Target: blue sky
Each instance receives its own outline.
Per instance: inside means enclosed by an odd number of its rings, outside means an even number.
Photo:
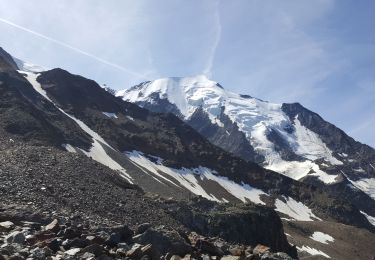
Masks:
[[[142,81],[171,76],[186,76],[205,74],[229,90],[250,95],[274,102],[299,102],[341,128],[354,138],[375,147],[375,0],[316,0],[312,1],[244,0],[221,1],[215,0],[159,0],[116,0],[79,0],[75,1],[49,0],[1,0],[0,5],[0,45],[13,55],[24,60],[51,68],[60,67],[93,79],[102,84],[106,84],[116,89],[124,89]]]

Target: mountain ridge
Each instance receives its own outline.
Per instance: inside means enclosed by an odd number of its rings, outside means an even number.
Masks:
[[[147,194],[155,193],[163,198],[162,204],[168,205],[173,200],[180,201],[166,210],[180,221],[197,230],[209,232],[207,219],[220,216],[224,212],[237,212],[243,203],[273,211],[290,223],[297,221],[319,222],[321,226],[328,225],[330,221],[347,224],[349,229],[353,226],[375,231],[368,218],[359,209],[365,207],[339,196],[343,191],[343,186],[337,186],[337,194],[332,189],[318,183],[297,181],[270,170],[265,169],[256,163],[241,159],[214,145],[190,124],[171,113],[155,113],[113,96],[93,81],[60,69],[34,72],[19,70],[7,70],[0,73],[0,93],[20,93],[12,96],[3,96],[0,103],[5,105],[0,110],[0,130],[4,139],[1,158],[6,162],[21,158],[19,162],[3,164],[1,169],[7,173],[11,170],[17,172],[18,190],[10,192],[6,187],[0,190],[12,194],[19,194],[15,198],[25,201],[23,188],[34,197],[39,199],[51,195],[50,190],[55,190],[57,197],[62,190],[51,183],[46,187],[48,193],[39,192],[24,185],[26,180],[37,184],[39,179],[51,179],[38,175],[36,170],[40,168],[45,175],[50,167],[52,176],[58,173],[58,169],[70,180],[77,178],[71,169],[79,168],[83,179],[62,193],[72,196],[74,205],[78,205],[89,198],[72,195],[73,191],[84,196],[85,192],[82,186],[85,182],[92,184],[94,188],[86,187],[90,196],[98,187],[95,180],[89,178],[89,171],[107,172],[115,183],[123,183],[122,188],[129,189],[139,189]],[[200,214],[187,217],[186,201],[199,201],[191,206],[198,212],[203,208],[210,209],[208,214]],[[208,115],[194,111],[196,119],[202,120],[203,126],[208,122],[216,127],[220,127],[217,123],[225,123],[223,115],[214,125]],[[39,177],[34,180],[16,167],[24,162],[31,166],[30,171]],[[124,213],[115,213],[118,205],[108,201],[114,208],[110,211],[118,220]],[[9,131],[9,125],[17,125],[16,129],[25,129],[22,133]],[[107,189],[103,194],[103,200],[109,198],[112,191]],[[136,210],[156,206],[150,202],[149,206],[140,202],[141,206]],[[185,208],[183,216],[175,213],[177,208]],[[63,168],[59,157],[69,164],[67,168]],[[81,161],[88,169],[76,166]],[[37,123],[41,124],[39,128],[29,128]],[[44,162],[42,154],[48,155],[48,160]],[[136,203],[136,196],[131,195],[131,201]],[[214,201],[208,203],[199,196]],[[372,215],[371,210],[366,210],[368,217]],[[195,225],[194,218],[203,226]],[[94,210],[92,202],[87,209]],[[17,110],[20,116],[12,117]],[[216,233],[221,230],[211,226]],[[31,110],[35,117],[28,117]],[[122,193],[115,187],[115,194]],[[63,177],[58,177],[59,182],[64,181]],[[108,177],[102,185],[107,186]],[[38,207],[44,206],[36,200]],[[61,201],[57,200],[55,205],[60,205]],[[106,207],[104,201],[98,204]],[[345,185],[341,182],[333,185]],[[364,194],[358,191],[360,198]],[[8,201],[13,198],[6,195]],[[299,245],[302,252],[304,247]],[[219,217],[218,221],[224,225]],[[234,132],[236,127],[232,125]]]

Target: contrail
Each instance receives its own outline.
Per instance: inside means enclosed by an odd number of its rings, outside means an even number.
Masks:
[[[61,41],[52,38],[37,32],[11,22],[2,18],[0,18],[0,22],[2,22],[9,25],[21,30],[29,33],[44,39],[54,43],[72,50],[76,52],[96,60],[102,63],[113,67],[123,71],[134,76],[144,79],[144,75],[141,74],[130,70],[119,65],[103,59],[92,54],[77,48]]]

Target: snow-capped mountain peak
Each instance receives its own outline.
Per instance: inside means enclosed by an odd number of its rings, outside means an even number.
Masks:
[[[286,107],[303,107],[298,104],[277,104],[268,102],[246,95],[240,95],[226,90],[217,83],[204,76],[181,78],[165,78],[142,83],[127,90],[119,91],[117,95],[128,101],[158,112],[172,112],[190,124],[213,143],[245,159],[254,161],[258,158],[258,162],[267,168],[281,173],[297,180],[301,180],[307,176],[316,178],[322,182],[328,184],[334,183],[340,179],[338,170],[332,171],[336,167],[341,166],[350,159],[340,157],[339,152],[332,149],[315,129],[311,129],[302,114],[292,114]],[[238,139],[238,133],[245,138]],[[208,122],[204,121],[204,117],[209,118]]]
[[[19,70],[22,71],[35,73],[39,73],[48,70],[49,69],[38,65],[33,64],[29,62],[26,62],[17,58],[13,57],[12,57],[15,63],[16,63]]]

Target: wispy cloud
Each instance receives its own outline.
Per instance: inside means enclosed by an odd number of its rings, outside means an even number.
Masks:
[[[216,53],[216,51],[221,39],[222,28],[221,24],[220,15],[219,1],[216,1],[215,4],[214,26],[214,31],[215,37],[211,48],[208,57],[205,68],[203,72],[206,76],[211,77],[212,75],[212,69]]]
[[[144,75],[133,71],[115,63],[108,61],[93,54],[85,51],[81,49],[75,47],[71,45],[61,41],[42,34],[33,30],[29,29],[25,27],[14,23],[5,19],[1,18],[0,17],[0,22],[2,22],[6,24],[21,30],[27,32],[36,36],[54,43],[74,51],[78,53],[86,56],[102,63],[106,65],[110,66],[137,77],[141,79],[145,79]]]

